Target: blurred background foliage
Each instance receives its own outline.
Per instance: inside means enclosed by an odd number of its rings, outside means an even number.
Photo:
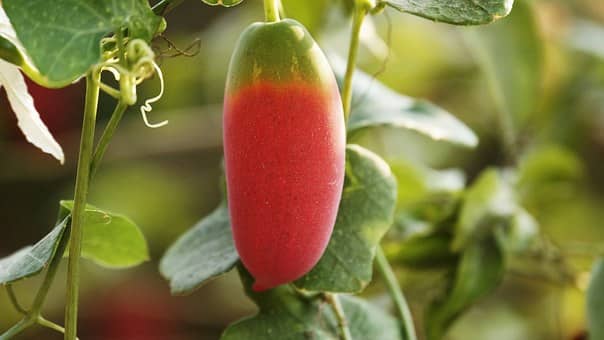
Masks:
[[[399,201],[395,226],[384,242],[386,253],[393,261],[418,323],[422,322],[425,306],[443,290],[445,269],[451,263],[446,242],[435,241],[430,263],[415,262],[409,243],[400,243],[407,235],[447,216],[462,190],[487,167],[519,165],[514,173],[519,201],[539,224],[541,250],[510,258],[503,282],[494,293],[480,300],[454,323],[446,339],[517,340],[583,339],[586,326],[585,292],[594,255],[604,253],[604,14],[602,0],[519,0],[510,16],[492,25],[469,28],[444,25],[389,10],[368,20],[363,29],[360,68],[399,93],[431,101],[457,116],[477,133],[481,141],[475,150],[430,140],[414,132],[382,128],[363,131],[352,139],[388,159],[399,182]],[[167,15],[168,30],[154,42],[168,88],[150,118],[171,120],[168,126],[156,130],[145,128],[136,107],[131,108],[118,132],[92,188],[90,202],[98,207],[127,215],[141,226],[150,244],[152,260],[140,267],[116,272],[100,268],[84,260],[80,336],[84,339],[216,339],[227,324],[255,310],[244,295],[236,274],[228,274],[187,297],[170,297],[168,285],[158,274],[157,260],[176,238],[217,205],[220,198],[221,157],[221,103],[228,60],[240,33],[249,23],[262,19],[261,1],[249,0],[231,9],[208,7],[200,1],[188,0]],[[23,140],[4,94],[0,101],[0,216],[3,232],[0,241],[0,257],[40,238],[52,227],[60,199],[71,198],[83,101],[82,82],[61,90],[48,90],[29,84],[40,113],[66,151],[67,163],[62,167]],[[327,52],[346,55],[350,25],[346,2],[283,0],[285,14],[304,23]],[[48,318],[60,320],[63,312],[63,280],[57,279],[47,303]],[[4,290],[0,290],[0,329],[4,329],[18,320]],[[383,285],[378,280],[363,294],[378,305],[389,306]],[[15,285],[24,302],[39,282],[35,279]],[[36,329],[26,332],[24,339],[61,339],[55,334]],[[154,96],[159,87],[156,81],[145,82],[139,98]],[[107,120],[113,105],[111,98],[102,98],[100,120]],[[516,134],[518,142],[511,146],[499,137],[508,133]]]

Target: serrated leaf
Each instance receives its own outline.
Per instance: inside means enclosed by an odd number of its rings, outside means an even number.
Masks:
[[[508,219],[516,212],[517,206],[512,188],[509,185],[497,170],[493,169],[486,169],[472,185],[465,194],[456,228],[455,236],[451,247],[456,251],[460,250],[473,240],[481,237],[488,233],[495,226],[499,223]]]
[[[189,293],[210,280],[232,269],[238,261],[238,256],[233,242],[228,210],[224,202],[211,214],[203,219],[190,230],[180,237],[168,250],[162,259],[160,265],[161,274],[170,281],[171,290],[173,294],[185,294]]]
[[[218,5],[226,7],[231,7],[239,4],[244,1],[242,0],[201,0],[205,3],[212,6],[216,6]]]
[[[67,85],[86,73],[90,67],[101,60],[100,41],[104,36],[121,28],[127,28],[130,38],[140,38],[148,41],[152,38],[160,23],[160,18],[152,13],[147,0],[4,0],[2,4],[5,9],[18,36],[35,65],[45,79],[45,85],[51,87],[59,87]]]
[[[395,180],[388,165],[378,156],[368,150],[356,145],[348,145],[346,154],[347,160],[345,185],[334,230],[326,251],[316,266],[306,275],[295,282],[296,286],[306,290],[338,292],[360,292],[371,280],[376,247],[383,236],[392,224],[397,192]]]
[[[471,51],[484,73],[494,100],[500,110],[521,122],[534,112],[540,97],[539,93],[541,85],[543,60],[542,43],[530,1],[524,0],[517,2],[508,18],[488,26],[464,30]]]
[[[340,338],[338,334],[337,323],[330,306],[323,301],[313,298],[303,297],[295,292],[291,286],[283,286],[261,293],[252,292],[249,288],[253,279],[244,270],[240,272],[247,292],[260,308],[260,312],[256,315],[239,321],[229,326],[222,335],[221,340],[238,340],[242,339],[251,340],[276,339],[282,340],[336,340]],[[402,340],[400,323],[390,315],[362,300],[351,296],[339,296],[346,319],[353,339],[358,340],[376,339],[385,340]]]
[[[440,340],[450,325],[464,310],[494,289],[502,279],[504,271],[504,253],[494,237],[489,237],[479,242],[474,242],[465,249],[461,257],[450,288],[441,300],[434,302],[427,311],[425,328],[428,340]]]
[[[424,0],[420,1],[414,0],[382,0],[381,2],[397,10],[429,19],[435,21],[458,25],[476,25],[487,24],[506,16],[510,13],[514,2],[513,0]]]
[[[604,323],[602,322],[604,319],[604,259],[600,259],[596,261],[591,274],[591,279],[587,295],[587,306],[588,326],[589,340],[604,340]]]
[[[7,257],[0,259],[0,284],[7,284],[38,274],[48,265],[56,251],[62,236],[68,223],[68,218],[65,218],[47,235],[33,246],[28,246]]]
[[[136,224],[128,218],[124,216],[103,211],[91,205],[87,205],[85,212],[84,223],[82,227],[83,234],[82,243],[82,257],[90,260],[102,266],[112,268],[126,268],[135,266],[149,259],[148,247],[144,235]],[[70,213],[74,206],[72,201],[61,201],[61,206],[62,210],[61,215],[65,215],[68,210]]]
[[[354,75],[352,107],[347,129],[350,135],[362,129],[371,127],[384,126],[409,129],[417,132],[435,140],[440,140],[468,147],[475,147],[478,143],[478,139],[474,132],[454,116],[441,108],[426,101],[416,99],[399,94],[385,86],[375,79],[360,70],[356,70]],[[345,73],[346,63],[343,59],[335,56],[330,56],[329,59],[340,85]]]

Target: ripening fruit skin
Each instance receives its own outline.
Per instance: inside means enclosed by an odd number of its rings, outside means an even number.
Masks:
[[[333,229],[341,196],[345,170],[345,127],[340,96],[334,75],[324,55],[305,28],[294,20],[286,19],[275,23],[256,23],[247,28],[241,36],[230,63],[224,102],[224,147],[228,202],[235,245],[245,267],[255,279],[253,290],[262,291],[295,280],[311,270],[325,250]]]

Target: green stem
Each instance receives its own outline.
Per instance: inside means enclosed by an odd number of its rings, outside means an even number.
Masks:
[[[361,28],[365,17],[367,13],[367,10],[365,6],[355,6],[353,18],[353,24],[350,42],[347,65],[342,93],[342,97],[345,121],[347,122],[350,115],[352,96],[352,88],[354,71],[356,67],[356,59],[357,59]]]
[[[265,18],[266,22],[277,22],[280,20],[279,15],[279,0],[264,0],[264,4]]]
[[[96,147],[93,158],[91,162],[90,168],[90,180],[94,177],[103,158],[109,144],[128,106],[122,101],[118,101],[118,102],[104,131]]]
[[[0,340],[7,340],[11,339],[22,332],[34,323],[34,320],[28,317],[25,317],[25,318],[21,320],[7,331],[1,335],[0,336]]]
[[[74,201],[74,206],[72,212],[72,218],[67,279],[67,286],[65,322],[65,340],[75,340],[77,332],[77,324],[79,289],[80,264],[82,233],[82,228],[89,184],[92,155],[93,149],[97,107],[98,107],[100,73],[95,69],[86,78],[87,87],[82,131],[76,179]]]
[[[7,292],[10,300],[15,309],[21,314],[25,315],[28,313],[27,312],[20,304],[13,289],[11,284],[7,284],[6,287]]]
[[[184,0],[162,0],[155,4],[152,8],[153,12],[158,15],[164,15],[166,14],[173,9],[184,2]]]
[[[390,295],[393,300],[402,323],[404,327],[403,332],[405,340],[416,340],[417,338],[411,313],[396,277],[388,261],[383,252],[382,248],[378,247],[376,254],[376,261],[377,267],[385,282]]]
[[[341,340],[353,340],[349,329],[347,320],[341,304],[339,298],[337,294],[329,293],[324,293],[325,300],[330,304],[333,310],[337,320]]]

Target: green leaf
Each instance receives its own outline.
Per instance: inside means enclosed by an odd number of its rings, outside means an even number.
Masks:
[[[538,223],[533,216],[529,214],[524,208],[519,208],[511,219],[509,228],[505,231],[503,240],[506,249],[508,249],[512,252],[521,253],[525,251],[531,247],[537,239],[539,231],[539,227]]]
[[[542,44],[535,20],[532,7],[528,0],[517,1],[512,13],[504,20],[485,27],[464,30],[471,51],[484,73],[494,99],[499,109],[520,121],[530,115],[534,113],[540,96],[542,60]]]
[[[57,226],[53,228],[51,232],[33,246],[28,246],[7,257],[0,259],[0,284],[8,284],[40,273],[48,264],[54,255],[68,223],[69,219],[65,218]]]
[[[387,252],[387,257],[398,263],[415,268],[428,268],[449,267],[457,261],[458,255],[452,252],[450,248],[451,236],[445,233],[436,233],[432,234],[422,235],[415,236],[397,244],[391,244],[383,249]]]
[[[251,340],[271,339],[288,340],[335,340],[339,339],[336,320],[331,308],[323,301],[316,298],[303,297],[295,292],[290,285],[283,286],[261,293],[252,292],[249,288],[252,280],[244,270],[239,270],[247,292],[260,308],[260,312],[256,315],[239,321],[229,326],[222,335],[221,340],[238,340],[242,339]],[[360,340],[374,339],[387,340],[401,340],[400,324],[390,315],[362,300],[351,296],[339,296],[353,339]]]
[[[100,41],[104,36],[121,28],[127,28],[129,37],[150,40],[156,32],[161,19],[153,14],[147,0],[3,0],[3,6],[28,54],[43,77],[46,85],[50,87],[59,87],[67,85],[86,73],[91,66],[101,61]]]
[[[420,1],[414,0],[384,0],[379,3],[383,3],[397,10],[429,19],[435,21],[458,25],[476,25],[487,24],[506,16],[510,13],[514,2],[513,0],[424,0]]]
[[[86,258],[102,266],[112,268],[125,268],[135,266],[149,259],[149,254],[147,244],[143,234],[136,224],[126,217],[116,214],[108,213],[88,204],[85,211],[84,223],[82,227],[83,232],[82,247],[82,257]],[[61,201],[61,208],[71,212],[73,205],[73,201]],[[60,214],[64,215],[65,211]]]
[[[345,185],[334,230],[327,248],[317,265],[306,275],[294,283],[302,289],[316,291],[347,292],[359,292],[371,281],[373,264],[376,248],[383,236],[392,224],[397,192],[396,182],[387,164],[378,156],[368,150],[356,145],[348,145],[346,154],[347,160]]]
[[[427,340],[440,340],[451,323],[469,306],[492,291],[500,282],[504,273],[504,255],[500,246],[494,237],[489,237],[479,242],[474,242],[464,250],[454,276],[451,286],[442,299],[435,302],[427,309],[426,321]]]
[[[464,198],[456,228],[455,237],[452,244],[454,250],[460,250],[473,240],[481,237],[490,232],[499,223],[508,219],[516,212],[517,206],[512,188],[509,185],[498,171],[494,169],[486,169],[467,191]]]
[[[244,1],[242,0],[201,0],[205,3],[209,5],[214,6],[220,5],[226,7],[231,7],[239,4]]]
[[[160,265],[161,274],[170,281],[171,290],[173,294],[186,294],[191,292],[208,281],[232,269],[238,261],[238,255],[235,249],[232,236],[227,206],[224,202],[211,214],[203,219],[189,231],[180,237],[178,241],[171,246],[162,259]]]
[[[384,126],[409,129],[427,136],[435,140],[440,140],[468,147],[475,147],[478,143],[478,138],[468,127],[448,112],[426,101],[403,96],[388,88],[375,79],[359,70],[354,73],[353,94],[351,113],[347,128],[350,135],[362,129],[371,127]],[[343,59],[335,56],[330,56],[330,61],[339,83],[341,84],[345,73],[346,63]]]
[[[604,340],[604,323],[601,321],[604,320],[604,259],[600,258],[594,265],[591,275],[591,279],[587,295],[588,332],[590,340]]]

